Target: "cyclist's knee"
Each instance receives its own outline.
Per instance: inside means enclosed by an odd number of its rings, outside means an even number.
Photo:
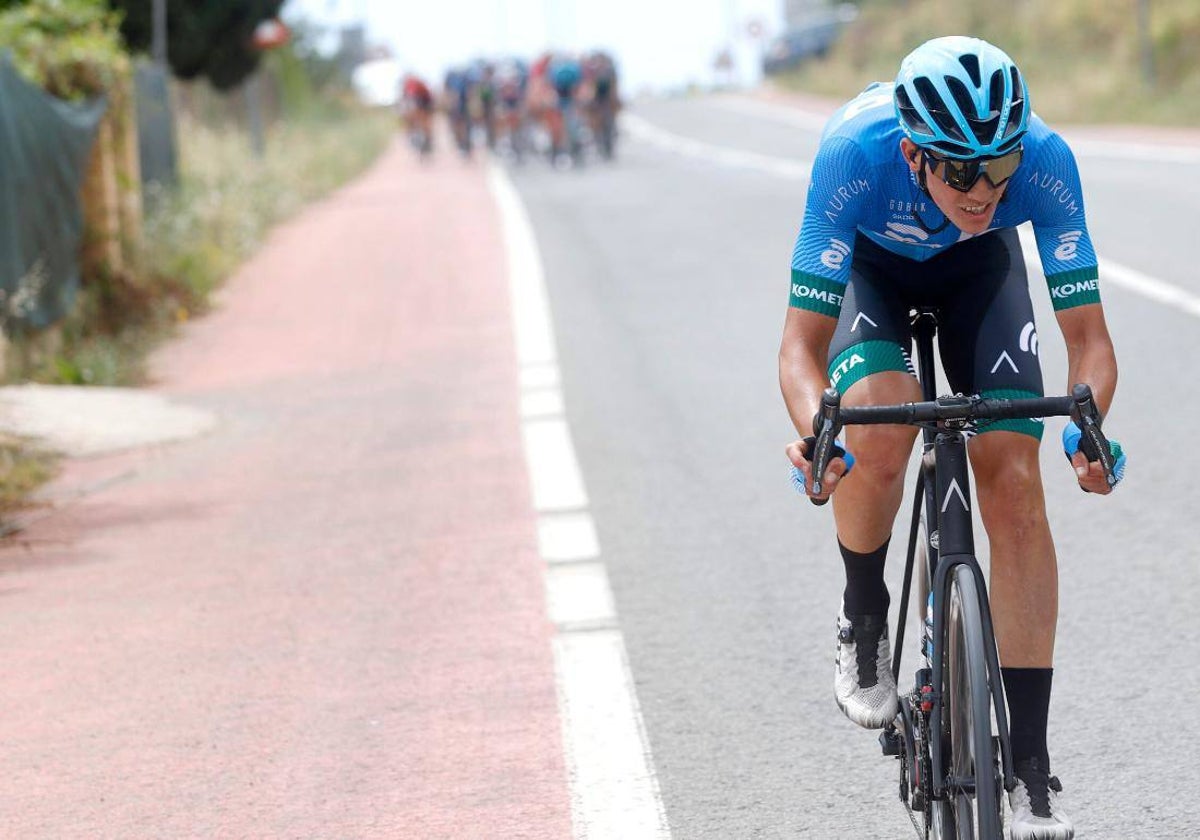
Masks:
[[[904,427],[874,426],[854,426],[847,429],[847,447],[856,458],[855,472],[861,475],[869,474],[871,483],[888,486],[902,478],[905,472],[915,437],[915,431]]]
[[[920,386],[916,379],[906,371],[892,370],[879,370],[856,380],[847,388],[843,387],[842,405],[850,406],[881,405],[917,401],[921,399]]]
[[[903,478],[917,432],[915,427],[884,425],[874,426],[850,426],[845,430],[847,445],[856,458],[856,470],[870,474],[872,481],[884,487]],[[910,374],[896,371],[882,371],[866,376],[854,383],[846,393],[842,404],[849,406],[894,404],[920,400],[920,386]]]
[[[1010,485],[1024,490],[1041,484],[1039,441],[1031,436],[1020,432],[996,431],[976,436],[970,442],[968,450],[976,481],[980,486],[990,488],[995,484],[997,489]]]
[[[972,440],[968,448],[975,477],[981,512],[987,522],[999,525],[1012,532],[1024,532],[1030,528],[1040,527],[1045,521],[1045,507],[1041,476],[1038,441],[1029,435],[1013,432],[996,432],[980,436]]]

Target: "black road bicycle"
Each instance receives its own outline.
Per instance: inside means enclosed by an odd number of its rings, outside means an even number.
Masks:
[[[920,605],[925,613],[920,665],[910,691],[901,693],[897,718],[879,736],[884,755],[900,759],[899,794],[919,837],[961,840],[1003,840],[1003,792],[1015,789],[1006,706],[986,584],[974,550],[965,435],[997,420],[1070,415],[1083,431],[1081,446],[1089,461],[1100,461],[1110,486],[1115,484],[1110,446],[1100,430],[1099,414],[1088,385],[1074,385],[1072,396],[1008,400],[959,395],[936,397],[933,341],[937,325],[934,310],[918,309],[911,314],[923,402],[889,406],[841,407],[838,391],[827,389],[815,423],[816,441],[813,453],[813,495],[821,493],[821,479],[833,454],[834,439],[843,425],[898,424],[919,426],[923,431],[923,452],[917,478],[892,668],[898,683],[906,617],[916,559],[919,552]]]

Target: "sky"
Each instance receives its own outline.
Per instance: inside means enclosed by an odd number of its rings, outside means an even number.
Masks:
[[[422,3],[399,0],[287,0],[283,13],[285,20],[303,18],[332,27],[365,21],[370,42],[387,44],[403,67],[439,83],[446,66],[478,56],[516,55],[528,58],[549,47],[574,50],[607,48],[618,62],[623,87],[628,91],[668,90],[692,84],[709,85],[715,80],[713,60],[722,47],[733,47],[738,82],[752,85],[758,78],[758,54],[766,40],[781,29],[783,0],[426,0]],[[761,38],[757,41],[750,35],[751,21],[758,21]]]

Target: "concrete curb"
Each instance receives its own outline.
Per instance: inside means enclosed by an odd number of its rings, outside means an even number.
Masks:
[[[96,457],[145,446],[189,439],[206,433],[216,425],[217,419],[213,413],[173,402],[159,395],[134,389],[72,386],[22,385],[0,388],[0,428],[13,434],[36,439],[49,448],[72,458]]]

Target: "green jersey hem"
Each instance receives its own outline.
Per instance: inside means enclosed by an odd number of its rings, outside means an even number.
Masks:
[[[837,318],[841,310],[845,289],[844,285],[820,276],[793,269],[791,273],[791,281],[790,306]]]
[[[1056,311],[1094,303],[1100,303],[1098,276],[1098,267],[1092,266],[1086,268],[1052,274],[1046,276],[1053,307]]]

